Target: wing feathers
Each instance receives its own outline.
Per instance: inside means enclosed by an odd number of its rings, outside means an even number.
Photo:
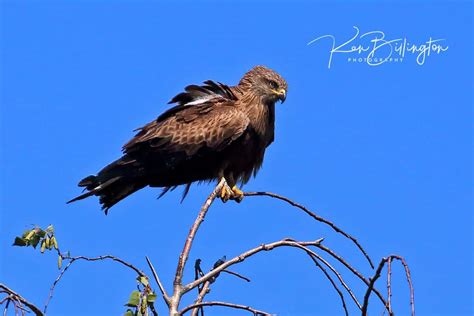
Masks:
[[[185,92],[180,93],[173,98],[168,103],[178,103],[180,106],[197,104],[201,100],[209,100],[215,97],[222,97],[228,100],[237,100],[237,98],[232,91],[231,88],[226,85],[219,82],[215,82],[210,80],[205,81],[203,86],[194,85],[190,85],[185,88]]]
[[[158,119],[144,126],[136,136],[124,146],[124,152],[129,153],[133,152],[140,145],[144,145],[156,150],[168,153],[173,152],[184,152],[188,155],[194,155],[201,147],[207,147],[219,151],[223,149],[240,136],[247,129],[249,122],[249,118],[245,114],[235,107],[233,102],[223,100],[219,98],[198,106],[181,106],[181,110],[163,120]]]

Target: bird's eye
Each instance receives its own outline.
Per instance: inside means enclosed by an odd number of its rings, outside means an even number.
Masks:
[[[270,86],[274,89],[277,89],[278,88],[278,84],[274,81],[273,80],[269,80],[269,82]]]

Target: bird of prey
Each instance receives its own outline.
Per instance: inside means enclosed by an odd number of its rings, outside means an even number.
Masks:
[[[224,178],[226,182],[219,196],[224,202],[230,199],[240,201],[243,197],[243,193],[236,185],[248,183],[251,176],[256,174],[263,162],[265,150],[274,141],[275,103],[279,101],[284,102],[287,94],[287,83],[278,73],[264,66],[256,66],[245,74],[236,86],[231,86],[209,80],[200,85],[190,85],[168,102],[176,105],[166,111],[153,121],[138,129],[138,133],[127,143],[123,146],[123,156],[100,170],[97,175],[91,175],[80,181],[78,185],[85,188],[87,192],[69,201],[70,203],[93,195],[97,196],[106,214],[110,207],[131,194],[147,186],[164,188],[161,195],[180,185],[185,185],[184,198],[193,182],[219,180]]]

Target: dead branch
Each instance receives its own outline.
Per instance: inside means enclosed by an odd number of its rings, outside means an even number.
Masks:
[[[250,282],[252,281],[248,278],[238,273],[228,270],[225,269],[221,271],[228,274],[230,274],[239,278],[246,281],[246,282]]]
[[[275,248],[284,247],[284,246],[297,247],[297,244],[308,245],[316,245],[322,242],[323,239],[319,239],[315,241],[301,242],[297,242],[290,239],[284,239],[282,240],[267,244],[263,244],[257,247],[251,249],[225,262],[221,265],[210,271],[206,274],[198,279],[182,287],[183,294],[191,290],[201,284],[209,280],[219,273],[223,270],[235,264],[242,262],[247,258],[252,256],[262,251],[269,251]]]
[[[364,296],[364,300],[362,308],[362,316],[366,316],[367,315],[367,311],[369,300],[370,294],[371,294],[375,284],[375,282],[380,276],[385,263],[386,263],[387,259],[388,258],[383,258],[377,268],[375,274],[370,280],[368,287]]]
[[[327,271],[318,261],[314,256],[310,255],[310,257],[318,268],[319,268],[330,282],[331,284],[338,294],[340,296],[344,311],[346,316],[348,316],[349,315],[345,301],[345,300],[344,296],[342,292],[338,287],[334,281],[331,276]]]
[[[392,259],[390,256],[387,261],[387,304],[388,312],[391,313],[392,313],[391,300],[392,293],[391,292],[391,273],[392,275],[391,268]]]
[[[405,259],[402,257],[398,255],[390,255],[391,258],[399,260],[402,264],[404,268],[407,281],[409,288],[410,293],[410,297],[411,315],[415,316],[415,310],[414,293],[414,289],[413,285],[410,271]]]
[[[362,316],[366,316],[369,300],[370,295],[373,291],[376,280],[381,276],[381,272],[385,265],[388,264],[391,270],[391,261],[394,259],[400,260],[405,270],[406,276],[410,291],[410,297],[411,315],[415,316],[414,293],[410,272],[407,264],[403,257],[396,255],[391,255],[385,258],[382,258],[378,266],[374,275],[370,280],[368,287],[364,296],[364,302],[362,308]],[[385,305],[389,311],[390,315],[394,315],[391,310],[390,299]],[[388,292],[391,293],[391,286],[390,277],[391,271],[388,274]]]
[[[0,292],[8,295],[7,304],[6,303],[5,312],[8,308],[9,302],[11,301],[15,301],[19,302],[27,307],[37,316],[44,316],[43,312],[37,307],[32,303],[31,303],[19,294],[14,291],[5,285],[1,283],[0,284]],[[22,309],[22,305],[18,306],[15,303],[15,309],[19,308]]]
[[[239,309],[248,311],[252,313],[256,316],[263,316],[272,315],[269,313],[257,310],[248,306],[230,303],[215,301],[211,301],[213,302],[204,302],[196,304],[191,305],[185,308],[178,313],[178,315],[182,315],[188,311],[199,307],[208,306],[223,306],[235,309]]]
[[[215,188],[207,198],[190,230],[185,243],[183,250],[180,255],[173,285],[174,285],[173,295],[170,299],[170,314],[173,315],[178,313],[178,307],[181,297],[184,293],[182,286],[182,281],[183,273],[195,236],[200,226],[204,219],[209,208],[213,202],[224,185],[227,185],[223,177]]]
[[[203,300],[206,294],[210,292],[210,286],[211,282],[207,280],[199,291],[198,297],[196,299],[193,305],[199,304],[202,303]],[[202,310],[202,306],[194,308],[192,310],[191,316],[197,316],[200,309],[201,310]]]
[[[203,287],[198,286],[198,296],[194,302],[194,304],[198,304],[202,302],[206,294],[210,293],[210,286],[217,278],[217,274],[216,277],[211,279],[211,280],[206,281],[202,286]],[[248,278],[238,273],[229,270],[224,269],[222,272],[230,274],[248,282],[252,281]],[[201,269],[199,265],[200,261],[196,261],[197,268],[198,268],[195,275],[195,280],[197,280],[200,276],[204,276],[204,274]],[[203,309],[200,307],[193,309],[192,312],[191,316],[195,316],[198,315],[199,310]]]
[[[149,256],[145,256],[147,262],[154,278],[159,288],[165,302],[169,307],[170,302],[169,304],[170,299],[157,273],[153,265],[148,257]]]
[[[316,247],[320,249],[321,249],[329,254],[334,258],[341,263],[350,271],[368,286],[369,286],[370,281],[366,278],[350,264],[340,256],[330,249],[321,244],[314,246]],[[387,306],[387,303],[382,294],[375,288],[371,289],[377,296],[380,300],[384,306]],[[388,314],[391,316],[394,314]]]
[[[314,261],[316,265],[320,266],[321,265],[316,262],[319,260],[335,274],[341,284],[344,288],[349,294],[360,310],[361,306],[354,294],[350,288],[344,280],[341,275],[329,262],[319,255],[305,246],[300,244],[300,248],[306,251],[310,258]],[[341,298],[343,302],[343,306],[345,306],[345,302],[342,295],[342,297]],[[346,313],[347,315],[347,311],[346,309]]]
[[[367,253],[360,244],[355,237],[352,236],[347,233],[330,221],[322,217],[317,215],[304,206],[300,204],[295,202],[288,198],[274,193],[268,192],[245,192],[244,195],[247,196],[267,196],[278,199],[284,201],[293,206],[303,211],[310,216],[316,220],[325,224],[331,227],[335,231],[340,234],[349,239],[353,242],[366,258],[373,270],[374,266],[371,259]]]
[[[61,254],[59,250],[58,251],[59,255],[61,256],[63,260],[69,260],[65,267],[61,270],[58,276],[53,283],[51,287],[43,310],[46,315],[48,306],[53,296],[55,288],[65,273],[73,263],[79,260],[89,261],[90,262],[106,260],[111,260],[119,263],[131,269],[136,272],[138,276],[142,276],[147,277],[144,272],[137,268],[131,264],[117,257],[110,255],[106,255],[95,257],[76,256],[76,257],[65,256]]]

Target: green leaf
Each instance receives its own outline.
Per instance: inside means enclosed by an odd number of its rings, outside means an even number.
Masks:
[[[14,241],[13,246],[22,246],[20,247],[27,246],[27,244],[28,246],[27,241],[26,242],[23,238],[17,237],[16,237]]]
[[[132,307],[136,307],[139,305],[140,301],[140,292],[136,290],[131,293],[129,300],[125,305],[125,306]]]
[[[139,276],[138,278],[137,276],[137,281],[143,284],[145,287],[149,285],[149,282],[147,277],[143,276]]]
[[[134,316],[134,312],[130,309],[127,309],[127,310],[124,314],[123,316]]]
[[[157,295],[154,293],[150,294],[148,294],[148,301],[149,305],[150,303],[154,303],[156,301]]]

